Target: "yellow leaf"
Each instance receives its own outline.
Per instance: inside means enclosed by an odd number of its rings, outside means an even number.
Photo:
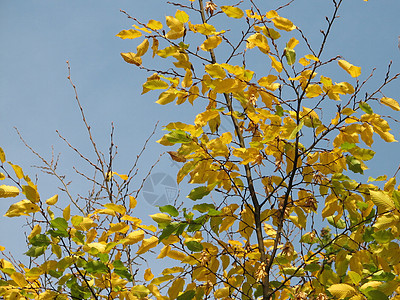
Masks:
[[[166,34],[166,38],[169,39],[177,39],[183,36],[184,35],[184,31],[185,29],[183,23],[179,20],[178,19],[171,16],[166,16],[166,21],[167,25],[171,30]]]
[[[202,127],[206,125],[208,121],[217,117],[218,115],[219,117],[219,112],[215,110],[207,110],[197,115],[194,122],[195,124]]]
[[[153,52],[152,54],[152,58],[154,58],[154,57],[157,53],[158,51],[159,41],[155,38],[153,36],[152,40],[153,42],[151,48]]]
[[[151,31],[145,27],[139,27],[139,26],[135,24],[131,26],[134,27],[134,28],[142,31],[147,33],[151,33]]]
[[[212,36],[210,37],[204,41],[200,47],[203,51],[208,51],[215,48],[222,42],[222,38],[219,36]]]
[[[131,196],[129,196],[129,201],[130,199],[129,205],[130,209],[134,209],[136,207],[137,203],[137,201],[135,197]]]
[[[248,37],[247,42],[247,48],[251,49],[255,47],[258,47],[260,51],[266,54],[269,52],[270,48],[266,37],[260,33],[256,33]]]
[[[24,185],[23,187],[22,185],[22,190],[23,194],[27,197],[27,199],[35,203],[39,202],[40,198],[40,197],[37,191],[36,187],[28,185]]]
[[[239,19],[243,17],[244,15],[244,13],[240,8],[231,6],[221,6],[222,11],[229,17]]]
[[[3,164],[4,163],[6,159],[4,151],[0,146],[0,160]]]
[[[151,281],[154,277],[154,275],[152,273],[150,268],[149,268],[145,270],[144,275],[144,280],[147,281]]]
[[[157,213],[155,214],[149,216],[156,222],[159,223],[167,223],[171,222],[171,217],[169,215],[162,213]]]
[[[188,101],[193,105],[194,100],[199,96],[199,87],[197,85],[193,85],[189,90],[189,94]]]
[[[192,73],[190,69],[187,69],[186,72],[185,76],[182,82],[182,87],[185,88],[190,87],[193,83],[192,77]]]
[[[258,81],[259,85],[264,87],[268,89],[269,90],[274,91],[280,87],[280,85],[281,84],[273,82],[277,79],[277,76],[273,75],[269,75],[265,77],[261,77]]]
[[[58,201],[58,195],[55,195],[53,196],[47,200],[46,199],[46,204],[51,205],[53,205],[57,203]]]
[[[123,244],[126,245],[131,245],[139,242],[143,240],[144,238],[144,231],[142,230],[136,230],[136,231],[129,233],[122,241]]]
[[[77,230],[88,231],[90,228],[98,226],[97,225],[91,218],[87,217],[77,216],[73,216],[71,220],[72,223]]]
[[[103,206],[114,211],[123,215],[125,214],[126,210],[124,206],[123,205],[119,205],[112,203],[108,203]]]
[[[272,21],[277,29],[279,29],[287,31],[291,31],[295,29],[296,27],[291,21],[283,17],[278,16],[274,18],[273,17]]]
[[[110,228],[108,231],[108,234],[116,233],[116,232],[124,234],[128,231],[129,227],[129,225],[123,222],[120,222],[115,224],[111,223],[109,224]]]
[[[148,39],[144,39],[142,43],[137,46],[137,52],[136,56],[139,57],[143,56],[147,51],[149,47],[149,43]]]
[[[311,54],[309,54],[304,56],[306,57],[304,58],[316,61],[319,61],[319,59],[313,55]]]
[[[29,215],[30,213],[34,213],[40,211],[40,207],[33,203],[29,200],[22,200],[22,201],[12,204],[9,208],[5,215],[5,216],[10,217],[14,217],[24,215]]]
[[[165,257],[169,254],[168,253],[171,249],[170,245],[165,245],[160,251],[159,256],[158,254],[157,259],[160,259]],[[164,240],[163,241],[164,243]]]
[[[142,64],[142,60],[141,57],[137,57],[135,53],[130,52],[128,53],[121,53],[122,58],[128,63],[133,64],[137,66],[140,66]]]
[[[152,248],[156,247],[158,243],[158,238],[154,236],[151,237],[143,240],[141,245],[136,254],[141,254],[145,253]]]
[[[214,26],[206,23],[202,23],[204,24],[198,24],[194,25],[195,30],[200,33],[204,35],[211,35],[216,33],[216,30]]]
[[[229,297],[229,287],[225,287],[223,288],[217,289],[214,293],[214,297],[218,299],[221,298],[225,298]]]
[[[70,205],[68,205],[63,211],[63,218],[68,221],[70,218]]]
[[[7,198],[14,197],[18,196],[20,191],[19,190],[17,187],[4,185],[0,185],[0,198]]]
[[[215,78],[220,78],[222,79],[226,77],[226,74],[223,68],[218,64],[210,64],[205,66],[205,71],[211,76]]]
[[[307,66],[310,62],[310,61],[303,57],[299,59],[299,63],[303,65],[303,66]]]
[[[18,272],[14,272],[14,273],[10,275],[10,276],[19,287],[24,287],[28,284],[26,280],[25,279],[24,275]]]
[[[266,17],[271,19],[277,17],[278,15],[278,13],[274,10],[270,10],[272,11],[268,11],[266,14]]]
[[[90,243],[93,242],[97,235],[97,231],[93,228],[89,230],[86,235],[86,243]]]
[[[274,57],[269,55],[269,56],[271,60],[271,66],[279,73],[281,72],[283,68],[281,62],[280,62]]]
[[[173,259],[181,261],[185,259],[186,255],[185,253],[178,251],[174,250],[170,250],[167,254],[168,257]]]
[[[165,105],[171,102],[175,99],[177,95],[176,90],[172,88],[160,94],[158,100],[155,102],[162,105]]]
[[[292,37],[287,44],[287,47],[291,49],[293,49],[297,46],[299,42],[296,38]]]
[[[182,278],[177,278],[172,284],[168,290],[168,293],[169,299],[178,299],[178,295],[182,292],[185,284],[185,280]]]
[[[150,29],[155,30],[159,30],[163,28],[163,26],[161,22],[154,20],[150,20],[147,25]]]
[[[42,233],[41,232],[41,227],[38,223],[37,225],[35,225],[31,232],[28,236],[28,240],[32,239],[32,238],[38,234]]]
[[[270,38],[276,40],[274,39],[279,39],[281,35],[280,34],[279,32],[272,28],[265,27],[265,28],[262,29],[262,30],[264,34],[265,35]]]
[[[180,22],[185,23],[189,21],[189,17],[187,13],[183,11],[179,10],[178,9],[175,15],[175,18],[179,20]]]
[[[22,179],[24,176],[24,174],[22,168],[20,166],[12,164],[10,161],[9,163],[12,167],[18,179]]]
[[[116,36],[121,38],[122,39],[134,39],[139,37],[143,35],[142,34],[140,31],[132,29],[128,30],[123,30],[116,35]]]
[[[5,247],[4,246],[0,246],[0,251],[4,251],[5,249]]]
[[[322,95],[322,90],[320,86],[316,84],[311,84],[307,87],[306,92],[306,96],[309,98],[313,98],[319,96],[321,93]]]
[[[361,72],[361,67],[357,67],[351,64],[344,60],[339,60],[338,62],[339,66],[345,70],[347,72],[353,77],[357,77],[360,76]]]
[[[62,250],[60,246],[57,244],[52,244],[51,246],[52,250],[52,254],[53,253],[58,257],[56,258],[61,258],[62,254]]]
[[[5,179],[5,175],[4,174],[0,172],[0,180],[4,180]]]
[[[386,192],[382,191],[376,191],[370,190],[370,193],[371,199],[378,208],[379,209],[383,211],[381,212],[389,211],[395,209],[395,206],[391,198]]]
[[[328,289],[331,294],[335,297],[339,299],[342,299],[353,296],[355,293],[356,295],[356,290],[351,285],[345,284],[332,284]]]
[[[400,111],[400,107],[397,101],[391,98],[385,97],[384,97],[380,99],[380,102],[385,105],[396,111]]]
[[[84,246],[84,251],[85,251],[89,250],[93,248],[97,250],[97,251],[101,253],[105,253],[106,252],[106,248],[107,244],[104,242],[96,242],[92,243],[88,243],[88,244]]]

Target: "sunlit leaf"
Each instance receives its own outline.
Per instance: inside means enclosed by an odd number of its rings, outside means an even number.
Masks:
[[[46,204],[51,205],[53,205],[57,203],[58,201],[58,195],[55,195],[46,200]]]
[[[116,36],[121,38],[122,39],[134,39],[139,37],[143,35],[142,34],[140,31],[132,29],[128,30],[123,30],[116,35]]]
[[[231,6],[221,6],[221,10],[229,17],[239,19],[243,17],[244,15],[244,13],[240,8]]]
[[[150,29],[155,30],[159,30],[163,28],[163,26],[161,22],[154,20],[150,20],[147,25]]]
[[[156,247],[158,243],[158,238],[154,236],[151,237],[143,240],[141,245],[136,254],[141,254],[145,253],[152,248]]]
[[[293,65],[295,63],[296,59],[296,54],[295,50],[290,48],[286,47],[284,52],[288,65]]]
[[[380,100],[381,103],[387,106],[396,111],[400,111],[400,106],[397,101],[391,98],[386,97],[382,97]]]
[[[0,185],[0,198],[5,198],[14,197],[18,196],[20,192],[18,188],[14,186],[2,185]]]
[[[348,73],[353,77],[357,77],[361,75],[361,68],[353,65],[344,60],[339,60],[338,63],[340,67],[341,67]]]

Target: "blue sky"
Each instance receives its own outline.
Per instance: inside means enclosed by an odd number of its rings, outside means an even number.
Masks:
[[[56,153],[61,153],[60,169],[67,174],[73,174],[72,167],[82,163],[57,136],[57,129],[75,146],[91,157],[90,147],[74,98],[74,93],[67,79],[67,59],[72,67],[72,78],[78,89],[79,96],[99,147],[107,151],[111,121],[115,126],[115,140],[119,147],[119,158],[116,164],[116,170],[121,173],[127,172],[127,166],[135,157],[158,120],[161,126],[177,120],[190,122],[196,110],[188,104],[181,106],[161,106],[155,103],[155,94],[150,93],[141,96],[141,85],[148,75],[122,60],[119,53],[135,51],[137,43],[120,39],[114,36],[121,30],[131,28],[132,22],[118,10],[122,9],[146,22],[150,19],[164,20],[166,14],[173,15],[177,9],[164,1],[156,0],[141,1],[73,0],[66,1],[42,0],[7,1],[0,0],[0,36],[2,43],[0,51],[0,146],[5,150],[8,160],[21,165],[31,177],[39,173],[39,188],[43,199],[58,193],[57,184],[29,166],[41,164],[20,141],[14,127],[18,129],[30,145],[48,159],[53,145]],[[363,75],[371,72],[372,68],[377,67],[375,78],[371,81],[372,87],[383,79],[389,61],[393,60],[392,72],[400,72],[400,52],[397,45],[400,32],[400,2],[396,0],[371,0],[367,3],[360,0],[345,0],[329,41],[326,57],[333,57],[339,54],[352,63],[362,67]],[[304,31],[312,43],[318,43],[321,39],[320,29],[325,27],[324,17],[332,14],[332,3],[327,0],[296,0],[291,7],[281,11],[282,15],[290,19]],[[397,158],[400,148],[398,143],[393,145],[378,144],[386,149],[378,154],[371,166],[376,168],[372,175],[393,174],[399,162]],[[0,218],[0,245],[11,246],[21,245],[17,238],[10,239],[7,229],[22,225],[18,220]],[[158,157],[159,153],[170,150],[156,144],[154,137],[144,156],[144,162],[141,166],[145,171]],[[176,176],[176,168],[166,156],[154,171]],[[386,96],[399,99],[399,82],[385,89]],[[259,6],[267,11],[276,7],[273,3],[286,3],[282,1],[265,1]],[[13,199],[2,199],[0,206],[0,215],[4,214]],[[147,215],[156,209],[144,203],[140,210]],[[232,1],[215,1],[219,5],[228,4]],[[385,109],[382,114],[393,112]]]

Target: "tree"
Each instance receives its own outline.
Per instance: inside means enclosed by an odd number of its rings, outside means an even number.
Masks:
[[[400,106],[395,100],[384,95],[384,88],[400,75],[391,75],[390,63],[385,78],[375,90],[366,90],[371,76],[361,75],[361,68],[353,65],[339,56],[326,58],[323,53],[343,0],[332,0],[333,11],[322,34],[322,42],[316,46],[310,43],[303,31],[280,13],[285,6],[265,12],[253,1],[228,6],[212,1],[193,0],[185,4],[174,4],[177,8],[175,15],[166,17],[166,28],[161,21],[151,20],[145,23],[123,11],[134,22],[133,29],[123,30],[116,35],[123,39],[141,39],[136,52],[120,53],[125,61],[153,74],[143,83],[143,93],[161,90],[157,102],[163,106],[173,102],[179,105],[188,102],[196,107],[203,106],[191,125],[176,121],[165,126],[166,134],[157,142],[174,148],[168,152],[172,159],[181,164],[177,177],[178,184],[185,179],[195,186],[187,197],[196,202],[192,206],[187,203],[158,207],[161,212],[150,216],[158,226],[144,225],[134,213],[138,191],[132,192],[130,188],[136,165],[125,175],[114,172],[112,163],[116,153],[112,139],[108,157],[102,154],[91,137],[90,127],[80,109],[98,161],[92,162],[82,156],[95,170],[94,178],[81,174],[95,185],[89,197],[77,200],[70,196],[68,184],[58,177],[70,202],[66,207],[57,207],[58,195],[44,201],[39,195],[37,186],[18,165],[7,163],[4,152],[0,150],[1,179],[11,182],[0,186],[0,197],[18,197],[21,193],[27,198],[12,204],[6,217],[29,216],[31,231],[27,237],[29,265],[21,265],[8,258],[1,260],[1,295],[6,299],[142,299],[146,298],[165,299],[395,299],[400,298],[399,269],[400,190],[395,187],[397,171],[393,177],[364,178],[364,171],[375,153],[372,149],[374,133],[387,143],[396,142],[387,119],[373,111],[380,103],[395,111],[400,111]],[[167,265],[156,278],[151,269],[139,270],[138,263],[156,258]],[[338,83],[322,74],[334,66],[343,69],[343,81]],[[174,62],[172,68],[156,62],[155,68],[143,60],[150,49],[152,58]],[[43,160],[45,171],[57,177],[56,160]],[[270,62],[271,70],[261,70],[257,64],[261,60]],[[220,17],[233,25],[213,23]]]

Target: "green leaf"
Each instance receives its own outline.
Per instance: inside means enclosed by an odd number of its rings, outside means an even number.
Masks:
[[[305,272],[306,271],[314,272],[317,271],[321,269],[321,266],[317,263],[313,263],[306,265],[304,268]]]
[[[367,182],[380,181],[385,181],[387,179],[387,175],[384,175],[380,176],[375,179],[371,177],[369,177]]]
[[[163,206],[159,206],[160,213],[161,212],[165,212],[172,216],[173,217],[177,217],[179,214],[178,210],[175,207],[171,205],[167,205]]]
[[[276,105],[275,107],[276,111],[275,114],[281,117],[283,116],[284,112],[283,108],[279,105]]]
[[[182,294],[180,295],[175,299],[180,300],[190,300],[194,298],[196,294],[197,293],[193,290],[188,290],[190,291],[186,291]]]
[[[37,234],[28,241],[34,246],[48,246],[50,244],[50,240],[46,235],[42,234]]]
[[[195,188],[191,191],[187,197],[190,199],[195,201],[201,199],[205,196],[209,194],[210,192],[210,191],[207,186],[202,186]]]
[[[335,223],[334,216],[329,216],[326,218],[331,225],[337,228],[342,229],[346,228],[346,224],[344,220],[342,219],[340,219],[336,222]]]
[[[25,254],[30,257],[38,257],[42,255],[45,251],[47,247],[48,246],[43,246],[37,247],[39,246],[34,246],[30,248]]]
[[[373,111],[369,104],[365,102],[361,101],[359,104],[359,106],[364,112],[368,114],[372,114],[373,112]]]
[[[160,243],[162,240],[167,238],[177,230],[180,224],[181,223],[176,222],[173,222],[164,228],[160,236],[159,237],[158,242]]]
[[[389,298],[381,291],[373,289],[363,292],[367,297],[368,300],[388,300]]]
[[[203,251],[203,247],[202,244],[196,241],[188,241],[190,242],[186,242],[185,244],[189,250],[195,252],[199,252]]]
[[[295,50],[288,47],[286,47],[284,51],[284,52],[288,65],[293,65],[295,63],[296,59],[296,54]]]
[[[146,287],[143,285],[135,285],[131,290],[133,294],[139,298],[143,298],[147,296],[150,292],[150,290]]]
[[[372,235],[378,243],[383,244],[387,244],[393,240],[394,238],[394,237],[390,230],[386,230],[384,231],[378,231],[372,234]]]
[[[345,150],[349,150],[355,147],[356,147],[355,143],[344,142],[340,147],[341,149]]]
[[[349,152],[357,159],[364,160],[362,161],[367,161],[373,158],[376,152],[370,149],[365,149],[357,147],[355,148],[350,150]]]
[[[170,143],[188,143],[192,142],[192,140],[191,138],[185,131],[181,130],[174,130],[169,133],[165,135],[165,136]]]
[[[346,159],[347,164],[350,170],[354,172],[354,173],[358,173],[363,174],[363,171],[361,166],[361,162],[354,157],[352,156],[347,156]]]
[[[110,271],[109,270],[105,264],[103,262],[99,261],[90,261],[84,266],[84,270],[91,274],[97,274],[101,273],[102,274],[106,274]]]
[[[68,224],[66,220],[62,218],[58,217],[50,222],[51,226],[55,229],[58,229],[56,230],[49,230],[48,232],[54,237],[68,237],[69,235],[67,229],[68,231]]]
[[[193,206],[193,210],[196,210],[200,212],[200,213],[204,213],[207,212],[212,209],[215,209],[215,205],[214,204],[202,203],[203,204],[198,204]]]
[[[353,271],[348,271],[348,275],[353,283],[357,285],[358,285],[361,280],[361,276],[357,273]]]
[[[68,228],[68,224],[66,220],[63,218],[60,217],[56,218],[50,222],[51,226],[56,229],[66,231]]]

